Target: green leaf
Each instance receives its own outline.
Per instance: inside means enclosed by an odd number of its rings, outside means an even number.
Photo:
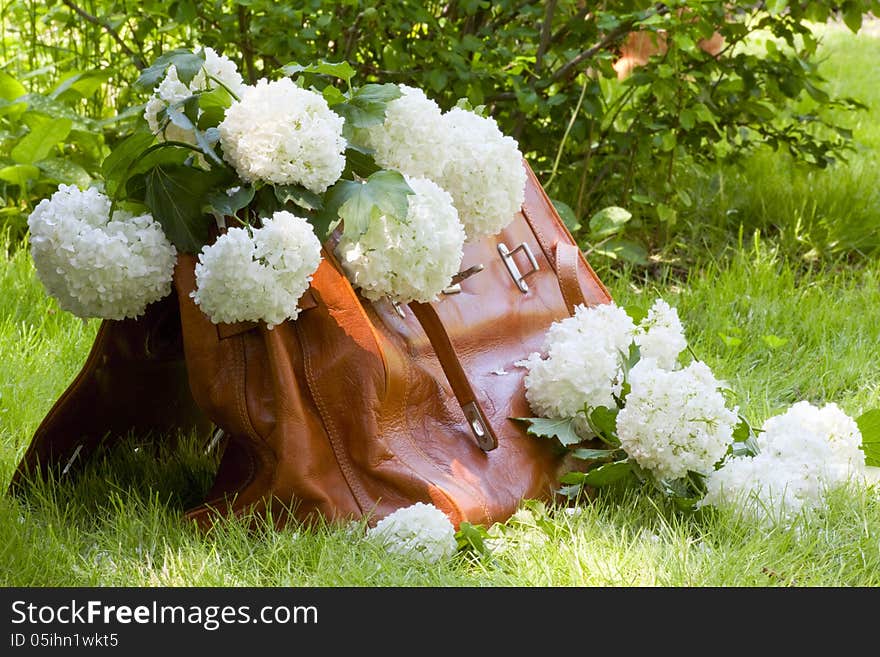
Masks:
[[[592,408],[587,416],[589,425],[596,435],[605,441],[615,445],[619,444],[616,434],[616,421],[619,410],[618,408],[610,409],[603,406]]]
[[[207,171],[182,165],[159,165],[148,171],[145,177],[145,203],[150,209],[153,216],[160,224],[169,240],[182,252],[195,254],[208,242],[210,224],[206,219],[203,208],[207,205],[206,200],[207,193],[220,185],[228,174],[222,170]]]
[[[364,182],[340,181],[329,190],[325,200],[325,213],[332,217],[337,216],[344,221],[344,234],[355,240],[367,230],[372,220],[383,214],[393,217],[400,221],[405,221],[408,211],[408,196],[413,193],[402,174],[396,171],[382,170],[372,174]]]
[[[71,120],[73,129],[94,132],[100,132],[100,123],[93,119],[79,115],[76,111],[64,103],[40,94],[30,93],[18,99],[22,102],[27,103],[28,111],[27,115],[40,114],[55,120]],[[141,108],[138,114],[143,113]]]
[[[355,91],[347,101],[333,106],[335,112],[344,117],[348,128],[360,129],[380,124],[384,122],[387,103],[401,96],[401,92],[396,84],[387,83],[385,84],[367,84]]]
[[[164,76],[169,66],[173,64],[176,68],[179,80],[184,84],[188,85],[205,63],[205,57],[203,49],[196,53],[184,48],[179,48],[167,52],[162,55],[149,67],[143,70],[135,83],[138,86],[151,91]]]
[[[49,96],[53,98],[58,98],[67,92],[72,91],[77,92],[72,96],[77,97],[87,98],[92,95],[105,83],[114,75],[114,69],[106,68],[108,69],[95,70],[76,73],[69,76],[53,89]]]
[[[563,222],[570,232],[574,232],[580,229],[581,225],[576,216],[573,209],[565,203],[559,200],[551,199],[553,205]]]
[[[346,169],[342,177],[353,177],[353,174],[361,178],[366,178],[380,170],[374,159],[374,151],[370,149],[364,148],[350,142],[345,152],[346,164]]]
[[[455,533],[455,537],[459,551],[472,551],[484,557],[492,557],[491,551],[488,547],[485,542],[489,537],[488,531],[481,525],[474,525],[464,521],[460,523],[458,531]]]
[[[593,249],[594,252],[615,259],[623,260],[639,266],[644,266],[648,264],[648,259],[646,250],[640,245],[629,240],[614,238],[609,240],[600,246]]]
[[[29,114],[30,131],[12,150],[10,154],[13,160],[19,163],[30,164],[46,158],[53,147],[66,138],[71,131],[72,123],[69,119],[44,117],[38,114]]]
[[[649,310],[645,305],[630,304],[625,307],[625,311],[635,324],[638,324],[647,317]]]
[[[740,422],[734,427],[733,434],[733,442],[731,446],[731,454],[735,456],[755,456],[759,450],[755,438],[755,433],[754,429],[746,419],[740,416]]]
[[[203,93],[198,96],[198,106],[201,111],[197,121],[198,127],[203,130],[210,127],[216,127],[225,117],[225,112],[231,105],[233,100],[232,97],[226,89],[219,87]]]
[[[343,80],[350,85],[350,80],[356,75],[356,71],[348,62],[344,61],[335,63],[323,61],[310,65],[304,66],[294,62],[289,63],[282,67],[282,71],[285,75],[292,76],[302,73],[328,75]]]
[[[284,205],[291,202],[303,209],[310,211],[317,211],[323,209],[323,202],[321,196],[310,191],[300,185],[274,185],[274,191],[275,195],[279,202]]]
[[[788,338],[780,338],[780,337],[770,334],[760,336],[762,340],[770,349],[777,349],[783,346],[788,343]]]
[[[210,128],[205,131],[194,129],[193,132],[198,146],[203,153],[209,157],[213,162],[219,166],[226,166],[216,153],[213,146],[219,141],[219,130],[216,128]]]
[[[844,4],[843,18],[844,22],[853,33],[857,33],[861,28],[863,20],[863,7],[861,2],[848,2]]]
[[[112,194],[117,184],[121,184],[130,165],[154,142],[155,138],[150,132],[135,132],[123,141],[116,145],[102,163],[101,172],[107,186],[107,191]]]
[[[662,203],[657,205],[656,210],[658,218],[661,222],[669,224],[670,226],[674,225],[677,219],[677,211],[673,208]]]
[[[571,418],[543,418],[534,417],[530,418],[512,418],[512,419],[529,423],[527,433],[540,437],[555,438],[559,440],[562,445],[567,446],[578,444],[584,440],[574,431],[574,420]]]
[[[767,11],[772,15],[776,15],[782,12],[789,5],[788,0],[768,0],[765,4]]]
[[[255,189],[251,186],[243,185],[230,194],[228,190],[213,190],[206,195],[207,212],[224,217],[235,215],[238,211],[250,204],[255,195]]]
[[[570,451],[570,453],[573,457],[584,460],[594,460],[612,458],[616,455],[620,455],[620,450],[616,449],[599,449],[577,448]]]
[[[586,478],[586,473],[578,471],[572,471],[567,473],[566,473],[560,477],[560,483],[572,485],[582,485]]]
[[[23,189],[27,186],[27,181],[38,179],[40,175],[40,170],[35,166],[28,164],[17,164],[0,168],[0,180],[4,180]]]
[[[23,85],[11,75],[4,71],[0,70],[0,99],[10,101],[14,101],[28,92]]]
[[[632,465],[627,461],[619,461],[603,465],[586,472],[582,483],[595,487],[599,487],[608,485],[622,480],[628,477],[632,476]]]
[[[81,166],[66,158],[52,158],[42,160],[36,163],[42,174],[42,178],[49,181],[60,184],[72,184],[82,188],[88,187],[92,180],[90,174]]]
[[[880,466],[880,409],[873,409],[861,415],[855,420],[862,436],[862,443],[861,447],[865,454],[865,461],[866,465],[876,467]]]
[[[590,229],[590,234],[593,239],[599,240],[619,233],[625,225],[632,218],[632,214],[625,209],[615,206],[609,206],[599,211],[592,216],[589,223]]]
[[[730,348],[734,348],[739,346],[742,342],[742,339],[734,336],[730,336],[722,333],[717,333],[725,345]]]
[[[328,84],[322,91],[322,95],[329,106],[332,107],[346,101],[346,96],[336,87]]]

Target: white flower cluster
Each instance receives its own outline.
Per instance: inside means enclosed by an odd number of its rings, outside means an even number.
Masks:
[[[687,344],[682,324],[678,316],[677,310],[662,299],[657,299],[646,316],[640,323],[639,331],[635,334],[635,342],[640,350],[641,359],[654,359],[659,367],[666,369],[674,369],[676,365],[679,354],[687,348]]]
[[[410,176],[437,179],[442,171],[443,163],[443,153],[446,148],[441,122],[442,111],[436,102],[426,96],[423,90],[401,84],[399,88],[402,96],[387,103],[384,123],[365,129],[366,144],[375,151],[374,159],[380,167],[399,171]]]
[[[414,557],[429,563],[435,563],[453,556],[457,550],[457,544],[454,527],[445,514],[433,505],[418,502],[411,506],[399,509],[382,519],[367,532],[367,538],[376,542],[392,554]]]
[[[687,345],[677,311],[662,299],[657,299],[644,319],[637,326],[625,311],[613,302],[587,307],[577,306],[574,316],[552,323],[544,343],[545,355],[534,353],[521,363],[529,370],[525,378],[526,396],[532,410],[539,416],[555,418],[573,418],[579,435],[585,438],[592,437],[583,411],[597,407],[617,408],[624,391],[625,363],[633,342],[640,348],[640,359],[629,372],[627,381],[630,388],[616,421],[617,435],[627,456],[659,478],[677,479],[690,471],[706,473],[722,458],[732,440],[733,430],[738,420],[736,411],[727,408],[720,384],[705,364],[696,361],[685,368],[678,367],[678,357]]]
[[[799,401],[782,414],[768,418],[756,438],[759,452],[755,457],[741,456],[731,457],[717,470],[706,477],[707,493],[699,505],[731,506],[735,504],[743,508],[750,516],[765,522],[779,521],[788,522],[803,511],[815,509],[822,504],[828,491],[847,482],[863,480],[865,475],[864,453],[859,448],[862,439],[857,423],[832,402],[819,409],[806,401]]]
[[[581,305],[575,308],[575,315],[553,323],[548,330],[543,347],[547,357],[535,352],[519,364],[529,369],[525,379],[526,397],[533,411],[543,417],[576,417],[586,406],[614,408],[614,395],[620,395],[623,383],[622,356],[627,353],[636,331],[633,321],[622,308],[612,302],[589,307]]]
[[[513,220],[524,200],[526,175],[521,153],[515,140],[500,131],[494,119],[457,107],[445,113],[420,90],[400,85],[402,96],[388,103],[384,124],[367,129],[367,145],[376,151],[375,159],[380,166],[396,169],[405,174],[430,178],[451,194],[469,240],[497,233]]]
[[[446,143],[445,162],[441,176],[437,182],[451,193],[470,239],[498,233],[512,221],[524,202],[526,175],[521,153],[515,140],[501,132],[494,120],[460,108],[453,108],[444,114],[441,127]]]
[[[703,362],[695,361],[683,369],[667,370],[660,367],[657,361],[649,358],[639,361],[629,372],[631,389],[617,417],[617,434],[622,447],[629,457],[661,479],[676,479],[686,476],[689,471],[705,474],[723,457],[733,439],[733,430],[738,421],[736,410],[727,409],[724,397],[719,390],[722,385]]]
[[[226,110],[224,120],[218,125],[224,157],[237,171],[242,180],[248,182],[261,181],[277,184],[300,184],[315,193],[323,193],[339,178],[345,167],[344,153],[346,142],[342,135],[344,119],[330,109],[325,99],[319,93],[299,87],[289,77],[273,81],[259,80],[255,86],[245,88],[239,101],[235,102]]]
[[[49,199],[43,199],[29,215],[30,247],[37,274],[49,295],[56,298],[61,308],[83,318],[92,317],[116,320],[141,316],[149,303],[159,300],[170,292],[176,251],[166,238],[161,228],[150,215],[133,216],[124,212],[116,212],[110,217],[111,201],[94,187],[84,191],[75,186],[62,184]]]
[[[234,62],[224,56],[217,54],[211,47],[204,47],[205,64],[188,85],[179,80],[177,68],[173,64],[167,69],[165,77],[155,88],[145,107],[144,116],[148,123],[151,131],[159,134],[160,139],[196,144],[195,136],[192,131],[168,122],[162,132],[158,114],[173,104],[181,102],[195,94],[219,87],[218,80],[234,94],[240,97],[245,88],[244,82]]]
[[[295,319],[299,313],[298,304],[321,260],[321,245],[307,220],[285,211],[279,211],[263,221],[263,227],[254,229],[235,227],[229,229],[212,244],[202,250],[195,268],[197,288],[190,295],[213,322],[265,321],[269,329],[287,319]]]
[[[414,193],[408,196],[408,214],[404,221],[384,215],[372,222],[366,232],[355,240],[343,236],[337,248],[342,265],[348,277],[367,299],[375,300],[387,296],[396,301],[407,303],[414,300],[424,302],[433,301],[450,283],[451,277],[460,270],[465,234],[450,195],[429,179],[405,177]]]

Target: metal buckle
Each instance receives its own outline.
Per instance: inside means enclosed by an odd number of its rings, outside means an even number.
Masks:
[[[470,267],[457,273],[451,278],[449,286],[442,293],[447,295],[460,293],[462,290],[460,283],[470,277],[480,272],[484,269],[484,265],[478,264]]]
[[[399,316],[405,319],[406,315],[403,306],[398,301],[392,300],[389,296],[389,301],[391,305]]]
[[[487,430],[483,416],[475,402],[471,402],[462,406],[470,428],[474,436],[479,447],[485,451],[491,451],[497,447],[497,443],[493,438],[492,434]]]
[[[62,476],[67,474],[71,467],[78,457],[83,447],[83,443],[77,444],[77,446],[63,468],[61,474]]]
[[[511,251],[503,242],[498,244],[497,248],[508,271],[517,286],[521,292],[526,293],[530,290],[525,280],[526,277],[539,270],[539,265],[529,245],[524,241]],[[521,250],[524,252],[530,264],[531,269],[525,273],[521,273],[512,256]]]
[[[211,453],[219,444],[226,435],[223,429],[218,427],[207,442],[204,449],[204,454],[207,455]]]

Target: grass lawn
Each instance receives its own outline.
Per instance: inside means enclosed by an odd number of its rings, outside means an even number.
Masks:
[[[389,555],[359,538],[363,527],[247,531],[242,523],[226,522],[205,537],[180,520],[181,509],[201,497],[216,464],[185,436],[180,448],[153,454],[131,442],[88,465],[77,480],[40,484],[25,501],[0,495],[0,586],[217,586],[880,586],[880,496],[877,486],[834,493],[822,517],[787,528],[763,529],[730,513],[681,514],[645,494],[603,492],[592,502],[568,511],[529,503],[507,523],[493,528],[493,558],[460,557],[434,567]],[[880,127],[880,90],[869,85],[873,62],[880,60],[880,40],[831,34],[826,47],[826,75],[872,108],[852,121],[858,145],[847,167],[817,173],[798,169],[779,156],[759,155],[742,169],[721,172],[729,183],[701,199],[719,230],[683,239],[689,265],[686,275],[672,262],[661,262],[648,273],[615,269],[597,260],[597,268],[618,303],[648,305],[659,295],[679,309],[693,351],[736,391],[742,412],[756,425],[796,401],[835,402],[853,417],[880,404],[880,261],[867,255],[880,234]],[[36,280],[28,251],[7,245],[0,262],[0,482],[4,488],[39,422],[81,366],[98,325],[59,311]]]

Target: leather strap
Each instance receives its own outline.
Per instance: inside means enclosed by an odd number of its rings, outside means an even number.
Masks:
[[[498,439],[488,420],[484,411],[454,349],[450,339],[435,308],[430,303],[412,302],[408,305],[420,323],[429,339],[457,399],[467,419],[469,427],[481,449],[490,451],[498,447]]]
[[[556,243],[555,252],[555,267],[560,289],[568,311],[570,315],[574,315],[575,307],[580,304],[587,304],[578,276],[578,260],[580,256],[580,248],[573,244],[561,241]]]

